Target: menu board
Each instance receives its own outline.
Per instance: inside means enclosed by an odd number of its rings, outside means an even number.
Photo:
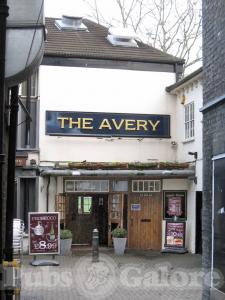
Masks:
[[[184,248],[185,246],[185,222],[174,222],[166,221],[166,229],[165,246],[168,247],[173,247],[178,248],[176,247]]]
[[[173,219],[175,216],[179,218],[180,219],[185,220],[186,218],[186,200],[187,194],[186,196],[186,191],[164,191],[164,219],[169,220]]]
[[[29,232],[29,255],[50,254],[60,254],[60,229],[59,216],[59,212],[30,212],[28,220],[29,220],[29,224],[28,228]]]

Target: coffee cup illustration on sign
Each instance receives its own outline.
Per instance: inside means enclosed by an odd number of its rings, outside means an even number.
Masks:
[[[39,235],[37,236],[43,235],[44,231],[44,227],[43,227],[41,222],[39,221],[38,220],[38,225],[31,229],[35,230],[34,231],[35,235]]]

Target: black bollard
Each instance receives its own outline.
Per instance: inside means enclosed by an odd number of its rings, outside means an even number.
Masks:
[[[98,229],[94,229],[92,233],[92,262],[99,262],[99,234]]]

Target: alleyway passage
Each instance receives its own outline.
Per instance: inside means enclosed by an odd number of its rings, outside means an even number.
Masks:
[[[36,267],[30,266],[31,256],[25,256],[22,271],[22,289],[21,300],[46,300],[61,299],[66,300],[93,299],[97,300],[104,299],[116,299],[167,300],[196,300],[201,299],[201,287],[203,278],[201,270],[201,256],[188,254],[164,254],[153,252],[129,252],[122,256],[115,256],[111,249],[100,253],[100,261],[97,263],[92,263],[91,254],[86,252],[76,252],[71,256],[57,256],[60,266],[49,267],[49,266]]]

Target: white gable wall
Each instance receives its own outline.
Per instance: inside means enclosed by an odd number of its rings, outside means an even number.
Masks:
[[[90,161],[137,161],[146,162],[155,159],[159,161],[173,161],[176,157],[176,152],[171,146],[171,141],[176,138],[176,122],[175,117],[176,101],[174,101],[173,96],[165,92],[165,87],[174,83],[175,79],[175,73],[121,70],[47,66],[40,66],[40,73],[40,161],[44,163],[46,161],[81,161],[85,160]],[[83,137],[65,137],[49,136],[45,135],[45,110],[68,111],[105,112],[149,114],[171,114],[171,139],[146,139],[142,140],[127,138],[102,139]]]
[[[177,161],[182,162],[191,162],[195,161],[194,156],[188,154],[188,152],[197,152],[196,171],[197,179],[196,190],[202,191],[202,114],[199,109],[203,106],[203,100],[201,80],[197,80],[192,83],[187,84],[183,90],[177,95],[176,100],[176,107],[177,129],[177,145],[178,143],[177,152]],[[195,134],[194,138],[187,141],[185,139],[184,114],[184,106],[194,101]],[[181,104],[181,95],[185,95],[185,103]]]

